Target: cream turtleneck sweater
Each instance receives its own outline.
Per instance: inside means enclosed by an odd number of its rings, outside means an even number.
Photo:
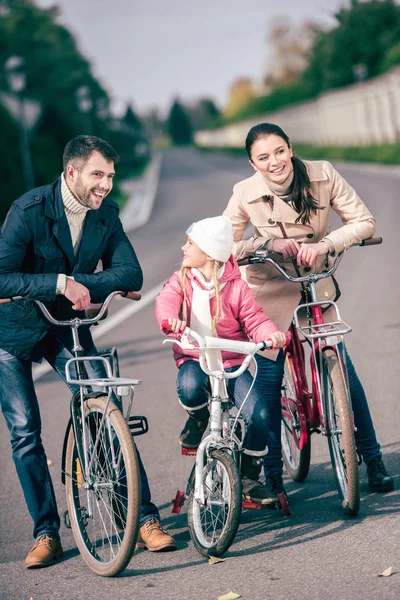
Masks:
[[[66,217],[69,225],[74,253],[76,257],[79,247],[83,231],[83,226],[86,215],[90,209],[79,202],[79,201],[69,188],[65,180],[64,174],[62,172],[61,179],[61,193]],[[67,276],[64,274],[59,274],[57,280],[56,294],[65,294]]]
[[[285,181],[279,184],[279,183],[272,182],[266,178],[264,178],[270,190],[276,195],[280,197],[285,201],[290,201],[291,189],[294,177],[294,173],[292,169]]]

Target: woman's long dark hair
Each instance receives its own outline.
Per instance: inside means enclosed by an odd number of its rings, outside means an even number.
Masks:
[[[301,222],[302,225],[309,223],[311,213],[316,214],[321,208],[311,194],[310,190],[311,186],[310,181],[305,164],[297,157],[292,156],[293,171],[294,175],[291,196],[294,207],[299,215],[295,222]],[[270,135],[275,135],[283,139],[290,149],[291,147],[290,139],[280,127],[271,123],[261,123],[251,128],[246,137],[245,148],[251,162],[252,162],[251,152],[253,144],[259,139],[268,137]]]

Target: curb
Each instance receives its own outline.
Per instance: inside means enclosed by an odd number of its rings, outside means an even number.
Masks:
[[[121,187],[122,191],[129,196],[129,200],[122,210],[120,216],[123,227],[126,233],[128,233],[146,224],[150,218],[156,195],[158,186],[162,163],[162,154],[156,153],[153,158],[142,177],[138,179],[129,179],[122,182]]]

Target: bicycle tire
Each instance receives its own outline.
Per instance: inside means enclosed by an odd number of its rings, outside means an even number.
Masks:
[[[85,489],[84,480],[72,428],[68,438],[66,454],[66,489],[68,512],[74,538],[84,561],[95,574],[108,577],[115,576],[125,569],[132,557],[138,536],[140,512],[140,474],[137,453],[130,431],[122,414],[115,404],[109,402],[106,418],[107,426],[103,428],[96,448],[95,433],[99,430],[100,420],[105,413],[107,397],[103,397],[85,399],[85,424],[90,437],[87,452],[89,461],[93,456],[92,466],[87,479],[90,489]]]
[[[234,460],[228,452],[223,450],[211,450],[205,460],[203,471],[203,484],[205,499],[204,504],[200,505],[194,498],[194,484],[192,487],[187,508],[189,532],[194,545],[198,552],[204,556],[220,556],[226,552],[233,542],[240,522],[242,498],[242,485],[238,468]]]
[[[332,465],[334,470],[339,495],[344,513],[349,516],[355,516],[359,513],[360,503],[359,478],[358,461],[354,433],[354,425],[351,405],[347,388],[336,352],[329,347],[322,350],[323,362],[323,380],[325,395],[325,402],[326,416],[329,430],[328,441]]]
[[[294,371],[292,358],[286,354],[282,392],[282,403],[281,434],[282,456],[286,470],[293,481],[300,482],[305,480],[309,472],[311,456],[311,438],[310,434],[307,430],[307,424],[305,414],[299,396],[299,391],[293,376]],[[303,442],[304,437],[307,441]]]

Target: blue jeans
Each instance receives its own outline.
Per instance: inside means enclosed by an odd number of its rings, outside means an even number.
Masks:
[[[1,389],[0,400],[2,411],[11,435],[12,454],[27,506],[34,523],[33,536],[49,535],[58,536],[60,523],[54,491],[41,438],[41,417],[32,377],[32,363],[14,356],[0,348],[0,383]],[[50,333],[45,340],[44,356],[65,382],[65,364],[73,355]],[[140,519],[140,526],[153,517],[159,519],[157,507],[152,503],[148,481],[142,462],[139,455],[139,462],[142,491],[142,501]],[[105,377],[104,366],[98,361],[94,361],[89,365],[85,363],[89,377]],[[93,353],[96,354],[96,350],[93,346]],[[72,391],[74,386],[70,386]]]
[[[255,451],[262,451],[266,448],[267,428],[267,408],[265,399],[255,383],[241,411],[241,416],[244,420],[246,431],[243,443],[244,448]],[[177,390],[180,401],[187,410],[195,410],[206,404],[211,394],[211,390],[209,378],[203,371],[197,361],[189,360],[182,364],[178,371],[177,382]],[[239,408],[249,389],[253,380],[251,373],[247,370],[237,378],[227,380],[228,394],[235,404]],[[235,371],[238,367],[225,369],[229,372]]]
[[[256,356],[258,367],[257,383],[267,402],[267,444],[269,451],[264,460],[264,469],[266,477],[274,473],[282,473],[283,465],[281,457],[281,385],[284,368],[284,357],[282,351],[275,362],[260,355]],[[380,446],[377,440],[365,393],[346,349],[346,356],[348,371],[350,392],[356,430],[355,437],[357,450],[366,464],[374,458],[381,455]]]

